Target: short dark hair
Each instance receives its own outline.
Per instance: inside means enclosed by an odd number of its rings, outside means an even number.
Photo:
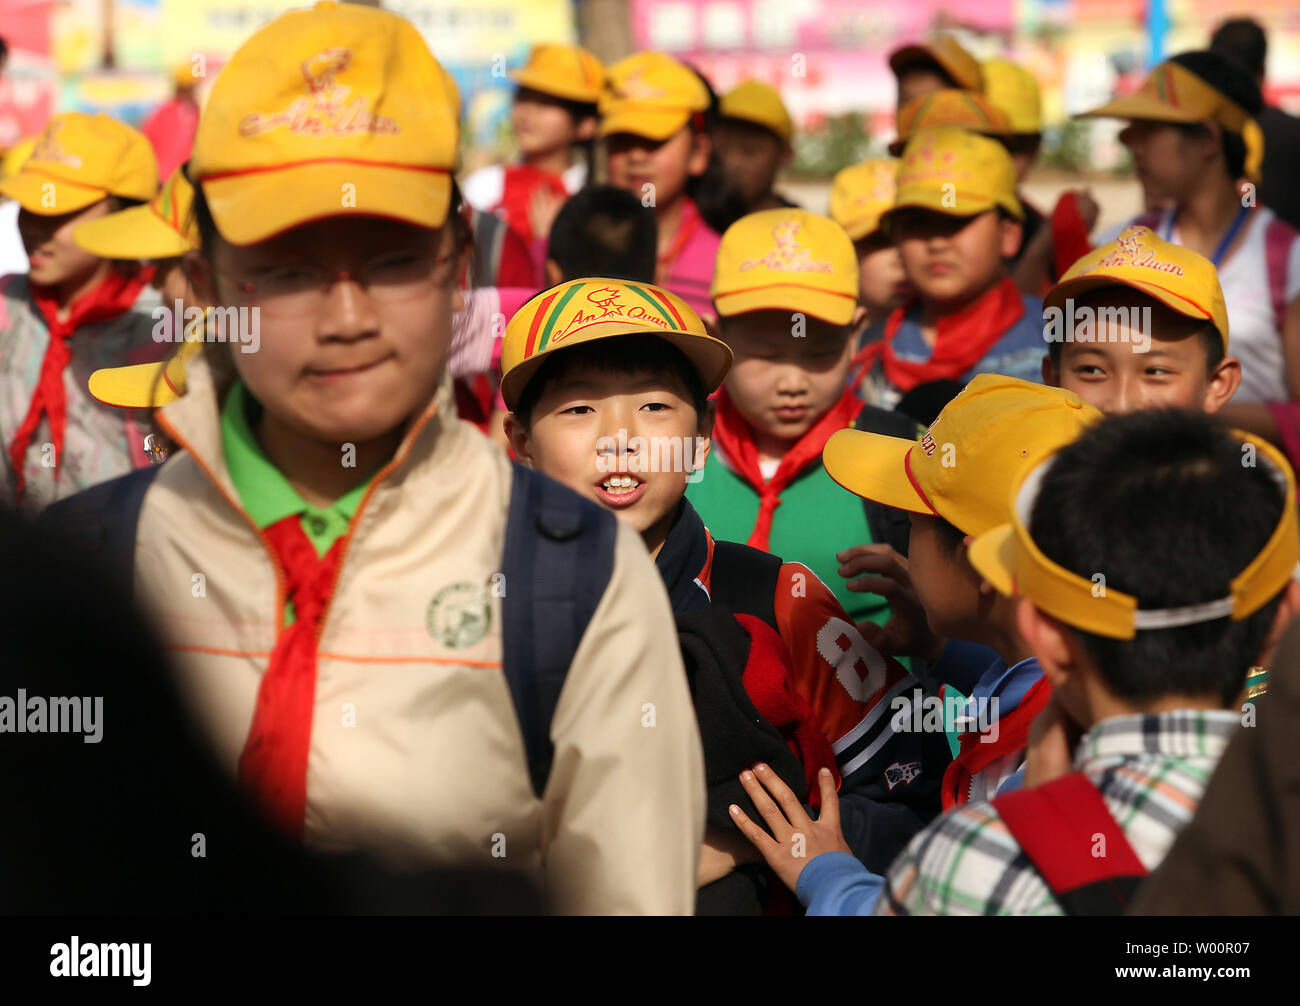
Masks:
[[[1211,377],[1225,358],[1225,351],[1222,337],[1211,320],[1204,320],[1186,337],[1195,337],[1200,343],[1206,354],[1206,374]],[[1048,352],[1053,364],[1059,367],[1061,361],[1063,341],[1053,340],[1047,343]],[[1077,300],[1095,299],[1112,287],[1100,287],[1086,292]],[[1173,311],[1154,299],[1150,298],[1153,309],[1159,311]],[[1187,318],[1188,323],[1194,323],[1196,319]]]
[[[932,518],[935,522],[937,535],[940,545],[949,556],[954,555],[963,543],[967,534],[944,518],[936,516]]]
[[[548,257],[557,263],[564,280],[594,276],[648,282],[654,282],[657,259],[657,223],[653,210],[645,205],[631,192],[609,185],[591,185],[580,191],[565,202],[555,219],[549,236]]]
[[[1209,49],[1234,60],[1253,75],[1260,78],[1264,77],[1267,53],[1267,38],[1263,29],[1255,20],[1248,18],[1233,18],[1225,21],[1216,29],[1211,38]]]
[[[681,382],[699,418],[703,418],[707,405],[708,393],[697,371],[683,352],[671,343],[653,334],[623,336],[582,344],[551,353],[533,374],[520,393],[513,413],[525,430],[531,429],[533,413],[547,386],[581,369],[591,369],[601,373],[632,377],[643,373],[672,374]]]
[[[1210,86],[1240,106],[1252,117],[1257,116],[1262,107],[1262,95],[1256,82],[1240,64],[1216,51],[1202,50],[1182,53],[1174,56],[1170,60],[1197,76]],[[1222,132],[1222,143],[1228,174],[1234,180],[1243,175],[1246,152],[1245,143],[1241,134],[1223,127]],[[1178,125],[1183,131],[1192,134],[1203,134],[1207,129],[1202,123]]]
[[[1106,588],[1131,594],[1143,609],[1178,607],[1211,601],[1229,595],[1229,583],[1259,554],[1282,516],[1283,495],[1263,464],[1247,464],[1243,443],[1216,419],[1184,410],[1150,410],[1106,418],[1060,451],[1044,476],[1030,519],[1029,533],[1045,556],[1088,580],[1102,573]],[[1132,640],[1113,639],[1073,628],[1109,691],[1128,702],[1142,703],[1177,695],[1213,697],[1226,706],[1242,688],[1246,672],[1262,652],[1280,602],[1280,593],[1241,622],[1223,618],[1179,627],[1139,631]]]

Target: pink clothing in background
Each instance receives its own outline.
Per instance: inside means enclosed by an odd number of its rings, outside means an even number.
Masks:
[[[151,143],[157,159],[160,179],[166,181],[175,169],[185,162],[190,156],[199,118],[198,106],[191,100],[175,97],[157,108],[144,122],[141,130]]]
[[[658,283],[682,298],[699,315],[715,315],[710,292],[721,236],[704,222],[692,200],[686,197],[679,223],[678,232],[668,253],[660,258],[658,266]]]

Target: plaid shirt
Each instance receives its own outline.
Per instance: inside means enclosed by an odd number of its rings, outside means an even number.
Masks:
[[[1235,711],[1182,710],[1153,715],[1125,715],[1102,720],[1083,738],[1073,762],[1098,788],[1141,863],[1150,871],[1162,860],[1180,830],[1190,821],[1214,768],[1241,720]],[[884,891],[876,903],[876,914],[1062,915],[1063,910],[989,802],[977,802],[954,808],[918,834],[891,866]]]

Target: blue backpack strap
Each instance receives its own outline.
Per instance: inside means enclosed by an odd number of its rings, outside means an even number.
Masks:
[[[503,660],[505,674],[521,728],[534,792],[540,797],[545,789],[554,755],[549,727],[569,668],[579,644],[612,575],[616,526],[615,516],[544,475],[516,464],[504,543]]]
[[[134,594],[135,552],[139,518],[145,496],[161,466],[151,465],[92,487],[48,506],[41,514],[40,525],[97,558],[106,569],[126,590],[129,596]]]

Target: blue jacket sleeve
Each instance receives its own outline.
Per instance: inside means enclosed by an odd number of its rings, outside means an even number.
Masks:
[[[990,666],[1001,658],[992,649],[982,644],[951,638],[945,645],[939,657],[929,668],[931,676],[940,683],[949,684],[965,695],[969,695]]]
[[[810,916],[860,916],[871,915],[885,882],[883,877],[870,872],[864,865],[850,854],[842,852],[828,852],[815,857],[801,871],[796,886],[796,895]]]

